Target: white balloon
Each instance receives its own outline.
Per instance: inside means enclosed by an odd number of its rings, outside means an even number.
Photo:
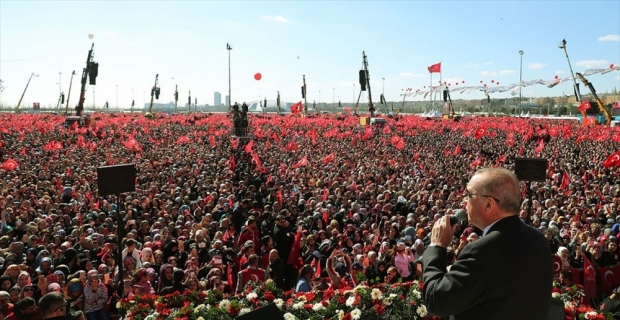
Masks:
[[[88,37],[89,39],[93,39],[94,37],[94,35],[93,34],[89,34]]]

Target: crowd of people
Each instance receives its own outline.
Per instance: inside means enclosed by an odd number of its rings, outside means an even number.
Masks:
[[[617,169],[602,164],[616,148],[619,131],[601,126],[584,128],[577,123],[554,120],[515,118],[463,118],[457,121],[404,116],[389,119],[384,127],[361,126],[357,117],[319,115],[307,118],[272,115],[249,115],[249,137],[234,138],[231,119],[223,114],[164,115],[149,119],[133,115],[93,115],[97,122],[90,127],[58,126],[63,117],[47,115],[4,115],[0,120],[0,204],[0,273],[0,319],[46,319],[64,312],[74,319],[107,319],[117,315],[116,300],[146,293],[164,294],[189,290],[214,290],[229,293],[240,292],[248,282],[272,279],[280,289],[303,292],[348,286],[420,280],[423,273],[421,259],[430,242],[429,234],[435,221],[464,207],[466,183],[478,168],[499,166],[514,170],[515,157],[548,158],[547,181],[522,185],[521,221],[543,232],[552,251],[562,258],[563,269],[583,268],[583,257],[588,257],[596,268],[619,265],[618,234],[620,230],[620,180]],[[96,167],[134,162],[137,170],[136,191],[115,195],[98,195]],[[456,229],[452,243],[448,248],[448,264],[456,260],[464,247],[480,238],[481,231],[463,221]],[[606,279],[598,278],[600,294]]]

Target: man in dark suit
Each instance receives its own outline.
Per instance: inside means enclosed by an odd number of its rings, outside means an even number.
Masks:
[[[424,302],[429,313],[436,316],[447,316],[451,315],[451,319],[526,319],[530,320],[547,319],[550,304],[553,274],[552,263],[552,254],[543,235],[536,230],[522,223],[518,216],[521,200],[520,196],[521,192],[518,179],[511,171],[500,168],[486,168],[476,172],[467,185],[465,197],[469,223],[484,231],[482,238],[464,247],[456,261],[447,273],[446,263],[447,248],[453,240],[455,226],[450,226],[449,217],[445,216],[435,223],[433,227],[430,246],[424,251],[423,264]]]

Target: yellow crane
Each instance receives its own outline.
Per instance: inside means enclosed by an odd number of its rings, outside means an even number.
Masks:
[[[590,82],[580,73],[576,73],[576,75],[583,83],[583,84],[589,88],[596,101],[599,111],[606,117],[605,125],[609,126],[611,122],[611,117],[609,113],[604,107],[602,102],[596,93],[596,91],[593,86],[591,82]],[[586,117],[585,112],[586,111],[582,111],[583,123],[585,124]]]

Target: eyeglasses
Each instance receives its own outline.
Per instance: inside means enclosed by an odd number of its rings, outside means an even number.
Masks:
[[[479,194],[472,193],[468,190],[466,188],[463,197],[465,199],[469,199],[474,196],[486,197],[490,198],[494,200],[498,203],[500,203],[500,200],[492,196]]]

